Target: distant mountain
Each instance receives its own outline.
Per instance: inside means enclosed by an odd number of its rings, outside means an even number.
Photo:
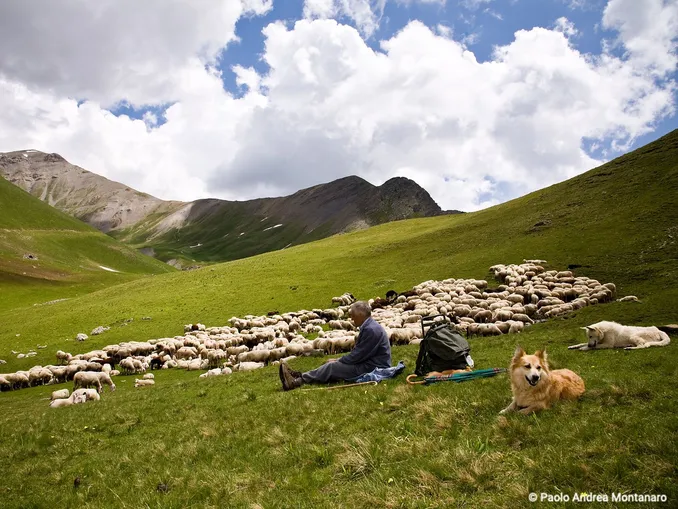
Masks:
[[[182,204],[178,202],[165,202],[147,194],[140,192],[69,163],[62,157],[56,153],[48,154],[33,150],[25,150],[0,154],[0,174],[14,184],[56,208],[90,224],[104,233],[131,226],[156,211],[168,212]]]
[[[32,150],[0,154],[0,175],[49,204],[82,220],[110,235],[164,261],[180,266],[195,261],[219,261],[241,258],[395,220],[439,215],[458,211],[443,212],[427,191],[411,180],[399,176],[376,187],[360,177],[352,176],[301,190],[289,196],[241,201],[206,199],[190,202],[164,201],[70,164],[58,154],[47,154]]]
[[[104,234],[87,224],[50,206],[0,177],[0,311],[88,293],[104,286],[130,281],[146,275],[174,271],[169,266],[139,253]]]

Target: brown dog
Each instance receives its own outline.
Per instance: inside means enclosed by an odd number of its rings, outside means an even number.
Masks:
[[[513,399],[510,405],[501,411],[502,414],[511,411],[517,411],[526,414],[548,408],[555,402],[561,399],[578,399],[585,391],[584,380],[575,373],[566,369],[550,371],[545,350],[536,351],[534,355],[527,355],[522,348],[517,347],[509,369]]]

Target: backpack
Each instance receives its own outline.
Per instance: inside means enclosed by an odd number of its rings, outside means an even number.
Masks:
[[[473,367],[473,362],[470,356],[470,346],[466,339],[456,331],[450,323],[443,323],[430,328],[421,342],[415,370],[416,375],[424,376],[433,371],[442,371],[456,369],[465,369],[469,366]]]

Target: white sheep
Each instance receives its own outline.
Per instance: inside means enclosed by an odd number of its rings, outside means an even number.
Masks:
[[[142,379],[154,379],[154,374],[150,373],[148,373],[143,375]]]
[[[70,395],[70,393],[68,389],[64,389],[60,390],[52,391],[51,400],[68,398]]]
[[[82,371],[77,373],[76,373],[73,379],[74,385],[74,390],[81,388],[86,388],[94,385],[99,393],[102,391],[102,382],[110,387],[111,391],[115,391],[116,387],[108,373]]]
[[[49,406],[52,408],[57,408],[69,406],[77,404],[85,403],[86,399],[85,395],[73,393],[70,397],[62,399],[56,399],[52,401]]]
[[[97,390],[93,389],[79,389],[73,392],[74,395],[79,395],[84,396],[86,401],[92,400],[93,401],[99,401],[101,398]]]
[[[214,368],[200,375],[199,374],[199,378],[206,378],[216,376],[221,376],[223,371],[219,368]]]
[[[347,292],[340,296],[332,298],[332,302],[335,303],[346,306],[351,304],[355,302],[356,300],[354,296],[351,293]]]
[[[242,362],[237,364],[232,368],[236,371],[249,371],[265,367],[263,362]]]
[[[138,387],[143,387],[155,385],[155,381],[153,380],[135,379],[135,388]]]

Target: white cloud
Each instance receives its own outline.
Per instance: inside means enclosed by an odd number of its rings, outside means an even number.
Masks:
[[[480,39],[481,35],[481,31],[477,30],[466,35],[461,38],[461,43],[466,46],[472,46],[478,43]]]
[[[242,4],[244,8],[245,12],[249,12],[253,13],[257,15],[261,15],[265,14],[270,11],[273,7],[273,0],[242,0]]]
[[[485,8],[483,12],[491,16],[500,21],[503,21],[503,16],[499,13],[489,8]]]
[[[561,32],[567,37],[573,37],[578,35],[579,31],[575,27],[574,23],[573,23],[564,17],[559,17],[556,21],[554,25],[555,30]]]
[[[336,19],[349,18],[366,38],[371,38],[378,28],[388,0],[304,0],[303,16],[307,19]],[[390,0],[403,5],[418,4],[445,6],[447,0]]]
[[[323,19],[347,17],[353,21],[363,35],[369,38],[377,29],[387,0],[305,0],[304,5],[304,17],[310,19]]]
[[[442,36],[448,38],[452,37],[453,33],[453,28],[443,24],[438,24],[436,28],[437,32]]]
[[[578,9],[584,9],[589,4],[589,0],[561,0],[562,2],[567,4],[569,8],[573,10]]]
[[[446,5],[447,1],[448,0],[395,0],[399,3],[408,5],[412,4],[416,4],[416,3],[433,5],[437,4],[442,6]]]
[[[277,22],[266,27],[263,58],[271,70],[262,76],[252,68],[232,67],[243,96],[234,97],[224,90],[220,76],[202,50],[216,39],[208,32],[185,40],[176,65],[168,65],[148,86],[138,79],[133,86],[106,83],[107,71],[85,59],[77,72],[59,60],[65,71],[37,80],[0,60],[0,151],[30,148],[59,153],[76,164],[162,198],[186,200],[210,196],[240,199],[283,194],[355,173],[378,185],[393,176],[407,176],[422,184],[443,207],[475,210],[575,175],[598,164],[581,149],[584,137],[614,149],[649,131],[658,119],[673,112],[674,84],[666,79],[675,59],[673,42],[616,12],[620,0],[611,0],[606,16],[608,27],[620,27],[620,44],[627,44],[628,57],[618,58],[608,51],[596,56],[579,53],[561,30],[540,28],[517,31],[513,41],[496,49],[490,60],[482,63],[451,32],[439,27],[435,32],[415,20],[373,52],[358,30],[330,19],[300,20],[292,27]],[[156,83],[168,83],[171,93],[156,96],[171,105],[162,113],[147,114],[142,121],[114,116],[103,107],[109,101],[152,95]],[[22,50],[34,69],[47,68],[55,53],[51,48]],[[68,90],[90,90],[89,101],[79,104]],[[144,61],[121,53],[108,63]],[[315,18],[323,7],[316,2]]]
[[[60,95],[95,100],[109,106],[122,99],[134,104],[160,103],[179,99],[181,87],[178,79],[198,56],[205,63],[211,63],[225,45],[235,40],[235,23],[245,13],[262,14],[271,8],[272,0],[245,0],[244,5],[238,0],[192,0],[188,2],[175,1],[170,4],[164,0],[72,0],[68,1],[33,2],[11,1],[0,3],[0,75],[43,90],[53,91]]]
[[[658,73],[665,73],[675,71],[677,62],[676,45],[678,34],[678,2],[674,0],[610,0],[605,9],[603,19],[603,28],[617,30],[619,34],[619,42],[623,44],[630,56],[645,65],[654,67]]]
[[[458,3],[463,6],[470,10],[475,10],[479,8],[484,5],[488,4],[494,1],[495,0],[462,0]]]
[[[305,0],[304,7],[304,17],[311,18],[330,18],[337,15],[339,4],[335,5],[335,0]]]

